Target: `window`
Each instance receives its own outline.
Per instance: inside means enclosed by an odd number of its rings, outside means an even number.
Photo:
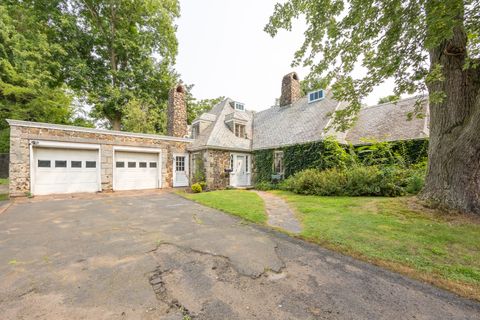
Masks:
[[[176,159],[176,171],[179,172],[185,171],[185,157],[183,156],[177,156]]]
[[[119,168],[124,168],[125,167],[125,163],[123,161],[121,162],[116,162],[116,167]]]
[[[128,168],[136,168],[136,162],[128,162]]]
[[[230,169],[233,170],[234,168],[234,156],[232,153],[230,156]]]
[[[147,163],[145,162],[139,162],[139,168],[147,168]]]
[[[196,123],[192,125],[192,138],[194,139],[198,137],[200,133],[200,123]]]
[[[157,168],[157,163],[155,162],[150,162],[149,165],[150,168]]]
[[[49,160],[38,160],[38,167],[41,168],[50,168],[51,166],[51,161]]]
[[[249,156],[247,156],[249,155],[245,156],[245,162],[246,160],[245,165],[246,171],[248,174],[249,170]]]
[[[243,103],[238,102],[234,102],[234,108],[235,110],[244,111],[245,109],[245,107]]]
[[[61,160],[56,160],[55,163],[55,167],[58,168],[66,168],[67,166],[67,161]]]
[[[284,174],[284,167],[283,158],[284,154],[283,151],[275,151],[274,154],[274,173],[277,174]]]
[[[235,124],[235,132],[234,132],[237,137],[246,138],[245,127],[245,125],[239,124]]]
[[[96,168],[96,161],[86,161],[86,168]]]
[[[308,93],[308,97],[309,103],[313,102],[318,101],[324,98],[324,91],[322,90],[319,90]]]
[[[71,168],[81,168],[82,166],[82,161],[71,161]]]

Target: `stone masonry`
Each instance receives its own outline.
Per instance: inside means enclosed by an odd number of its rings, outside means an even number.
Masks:
[[[225,173],[225,169],[230,168],[230,151],[214,150],[208,150],[204,156],[204,161],[206,173],[206,179],[207,184],[210,189],[224,189],[230,185],[230,177],[229,173]]]
[[[171,187],[173,174],[173,153],[185,153],[187,146],[192,140],[187,139],[148,135],[73,127],[69,126],[53,125],[28,122],[14,121],[10,123],[10,182],[10,196],[24,196],[30,193],[30,144],[32,140],[56,141],[61,142],[96,144],[100,145],[101,159],[101,182],[103,191],[111,191],[113,182],[113,146],[125,146],[161,149],[162,158],[161,165],[162,187]]]
[[[290,105],[299,100],[302,96],[302,92],[300,83],[299,78],[296,72],[291,72],[283,77],[282,82],[282,88],[280,102],[280,106],[286,106]]]
[[[180,84],[173,88],[169,92],[169,93],[167,132],[169,136],[178,137],[184,137],[188,135],[187,126],[187,113],[185,97],[185,87]]]

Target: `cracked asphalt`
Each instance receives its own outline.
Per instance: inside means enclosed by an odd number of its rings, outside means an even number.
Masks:
[[[153,192],[105,196],[99,195],[66,199],[34,199],[17,202],[0,215],[0,319],[172,319],[333,319],[480,319],[480,304],[445,291],[258,226],[247,224],[238,219],[189,201],[169,192]]]

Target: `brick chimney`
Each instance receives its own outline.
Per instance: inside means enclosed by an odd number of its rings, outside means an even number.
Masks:
[[[173,88],[169,92],[168,112],[167,127],[167,133],[169,136],[180,137],[184,137],[188,134],[187,129],[187,111],[185,97],[185,89],[183,85],[179,84]]]
[[[302,92],[300,84],[299,78],[296,72],[291,72],[283,77],[282,84],[282,88],[280,100],[280,106],[284,106],[291,105],[302,97]]]

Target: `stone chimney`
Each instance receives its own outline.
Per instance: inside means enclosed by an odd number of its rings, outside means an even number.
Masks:
[[[284,106],[291,105],[302,97],[302,92],[300,84],[299,78],[296,72],[291,72],[283,77],[282,84],[282,88],[280,100],[280,106]]]
[[[167,133],[169,136],[180,137],[184,137],[188,135],[187,126],[187,111],[185,97],[185,89],[183,85],[179,84],[173,88],[169,92],[168,112],[167,127]]]

